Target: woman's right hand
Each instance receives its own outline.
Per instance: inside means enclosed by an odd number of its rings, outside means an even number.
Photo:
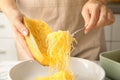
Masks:
[[[20,11],[16,9],[12,9],[12,10],[9,11],[11,12],[6,13],[6,17],[7,16],[9,20],[12,25],[12,27],[15,39],[17,49],[18,53],[18,56],[20,60],[34,59],[33,58],[33,57],[29,49],[25,40],[25,36],[29,35],[28,29],[26,28],[23,22],[23,15]]]

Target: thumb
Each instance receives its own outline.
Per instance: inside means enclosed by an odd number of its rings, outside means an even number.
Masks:
[[[27,36],[28,34],[28,30],[22,22],[23,21],[17,20],[15,23],[15,25],[17,29],[23,36]]]

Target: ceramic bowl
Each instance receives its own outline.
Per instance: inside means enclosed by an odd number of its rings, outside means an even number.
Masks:
[[[100,58],[100,63],[101,65],[104,69],[106,73],[106,76],[112,79],[113,80],[120,80],[120,50],[115,50],[113,51],[109,51],[101,53]]]
[[[101,67],[97,64],[91,61],[85,60],[86,59],[76,58],[71,58],[70,62],[72,70],[73,71],[75,76],[75,80],[103,80],[105,76],[105,73],[102,67]],[[38,62],[31,60],[27,61],[25,61],[20,63],[16,65],[12,68],[11,69],[9,73],[9,77],[13,80],[35,80],[35,78],[40,77],[47,76],[49,73],[48,67],[40,65]]]

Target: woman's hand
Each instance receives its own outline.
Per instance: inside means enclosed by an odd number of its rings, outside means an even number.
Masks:
[[[87,2],[86,3],[83,7],[82,12],[83,17],[85,21],[85,25],[86,29],[85,28],[85,33],[87,33],[93,29],[94,28],[101,27],[112,24],[114,21],[114,17],[112,11],[109,9],[107,7],[102,1],[94,0],[90,0]]]
[[[12,25],[12,27],[15,38],[16,45],[18,53],[18,56],[20,60],[33,59],[33,56],[32,56],[30,51],[28,47],[24,37],[28,35],[28,31],[24,24],[23,23],[23,15],[20,11],[16,9],[12,9],[12,11],[11,9],[9,13],[6,13],[6,14]]]
[[[9,9],[7,13],[6,14],[12,25],[16,28],[18,32],[22,34],[23,36],[27,36],[28,35],[28,31],[26,27],[24,26],[23,21],[23,15],[19,10],[15,9]]]
[[[1,9],[3,13],[5,13],[12,25],[13,32],[15,36],[16,45],[18,53],[18,57],[23,60],[24,58],[24,60],[29,59],[33,59],[33,58],[29,49],[27,45],[25,40],[25,36],[27,36],[29,32],[28,33],[28,29],[24,26],[23,21],[23,15],[18,9],[16,4],[16,0],[0,0],[0,9]]]

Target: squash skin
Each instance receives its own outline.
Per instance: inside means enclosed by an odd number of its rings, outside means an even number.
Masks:
[[[36,60],[41,64],[47,66],[48,66],[50,62],[49,57],[47,53],[47,47],[46,38],[48,34],[52,32],[51,28],[44,22],[41,20],[33,20],[29,18],[25,17],[24,18],[24,23],[26,27],[27,27],[29,31],[29,35],[25,37],[27,43],[29,48],[30,48],[31,51],[33,56],[35,59]]]

